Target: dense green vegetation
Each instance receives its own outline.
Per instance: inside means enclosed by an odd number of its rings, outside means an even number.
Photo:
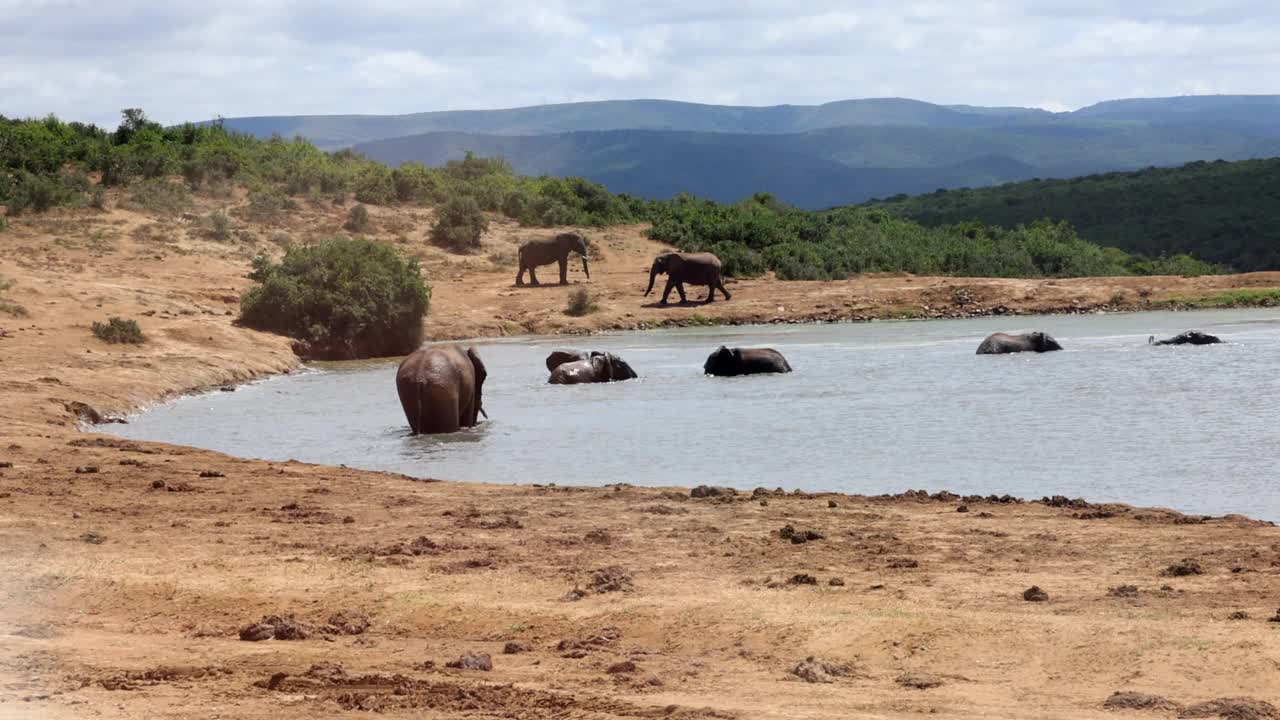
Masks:
[[[224,190],[231,181],[250,188],[250,215],[267,222],[297,206],[294,198],[326,199],[352,192],[358,202],[369,204],[413,203],[440,204],[457,197],[471,196],[483,211],[502,213],[530,226],[561,225],[596,226],[634,220],[627,205],[600,185],[575,178],[517,177],[504,161],[467,156],[436,168],[410,164],[394,169],[347,151],[327,154],[305,140],[263,139],[230,131],[222,125],[163,127],[147,119],[142,110],[130,109],[115,132],[79,123],[65,123],[53,117],[36,120],[0,119],[0,201],[11,215],[91,202],[94,188],[87,173],[99,173],[102,186],[129,185],[132,203],[155,212],[174,212],[189,204],[189,192]],[[178,184],[169,179],[180,175],[185,182]]]
[[[136,320],[111,317],[106,323],[94,321],[91,328],[94,335],[99,339],[112,344],[141,344],[147,340]]]
[[[1241,271],[1280,269],[1280,158],[1231,162],[1195,162],[1176,168],[1152,168],[1135,172],[1102,174],[1065,180],[1032,181],[987,188],[944,191],[916,197],[894,198],[879,204],[893,213],[932,226],[968,221],[1011,227],[1047,217],[1070,222],[1083,237],[1095,243],[1153,256],[1185,253]]]
[[[431,289],[423,281],[416,259],[403,260],[392,247],[364,239],[337,237],[314,245],[290,247],[279,264],[264,257],[256,258],[250,278],[259,284],[242,295],[240,322],[247,326],[288,335],[307,342],[309,356],[324,359],[344,359],[407,354],[417,348],[422,339],[422,321],[428,310]]]
[[[842,278],[861,272],[903,271],[921,274],[1004,277],[1068,277],[1072,276],[1174,274],[1194,275],[1215,272],[1215,268],[1184,256],[1155,261],[1082,240],[1068,224],[1043,220],[1006,229],[972,222],[931,228],[875,208],[848,207],[825,211],[804,211],[782,205],[769,195],[761,194],[730,206],[683,196],[667,202],[648,204],[643,211],[652,221],[651,236],[687,251],[713,251],[721,258],[727,275],[752,276],[772,269],[780,279],[814,280]]]
[[[1023,277],[1212,272],[1214,268],[1183,256],[1155,261],[1084,241],[1066,223],[1030,220],[1012,227],[993,227],[971,222],[929,228],[879,209],[845,207],[822,211],[798,210],[763,192],[731,205],[681,195],[664,202],[611,193],[600,185],[577,178],[518,176],[504,160],[466,155],[435,168],[411,163],[392,169],[350,151],[325,153],[304,140],[258,139],[216,125],[163,128],[130,109],[115,132],[53,119],[22,121],[0,119],[0,199],[12,214],[83,202],[95,191],[87,172],[100,173],[101,184],[129,184],[130,201],[155,212],[174,212],[189,205],[192,193],[222,191],[232,181],[249,187],[249,215],[266,223],[295,208],[299,200],[344,202],[348,193],[364,204],[424,203],[439,207],[439,222],[430,230],[433,242],[463,253],[475,249],[489,213],[503,214],[528,226],[601,225],[648,220],[654,224],[650,235],[687,251],[710,250],[722,256],[727,274],[749,276],[772,270],[782,279],[832,279],[862,272],[888,271],[979,276]],[[280,267],[264,263],[254,271],[262,286],[246,297],[245,322],[291,334],[338,355],[377,341],[367,334],[375,317],[365,297],[372,290],[331,285],[338,278],[369,272],[380,299],[377,311],[394,313],[388,344],[405,348],[400,305],[409,302],[402,269],[374,245],[335,244],[292,250]],[[212,234],[225,238],[230,224],[211,217]],[[362,225],[358,211],[352,211],[353,226]]]

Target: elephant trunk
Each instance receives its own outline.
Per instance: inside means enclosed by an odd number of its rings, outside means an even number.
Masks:
[[[588,257],[586,254],[582,254],[581,256],[583,271],[587,279],[590,279],[590,276],[588,264]]]
[[[659,262],[655,260],[650,273],[648,286],[644,294],[647,297],[650,293],[654,285],[656,277],[659,271]]]

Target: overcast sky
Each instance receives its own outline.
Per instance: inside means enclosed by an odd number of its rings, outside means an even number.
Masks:
[[[1280,1],[1092,0],[826,2],[822,0],[667,0],[632,2],[425,0],[421,2],[291,2],[284,0],[235,0],[174,4],[120,0],[0,0],[0,115],[23,116],[48,114],[114,126],[123,107],[140,107],[162,123],[250,115],[353,113],[375,114],[504,107],[603,99],[660,98],[722,104],[811,104],[862,97],[907,97],[935,102],[1073,109],[1109,98],[1193,94],[1280,93]]]

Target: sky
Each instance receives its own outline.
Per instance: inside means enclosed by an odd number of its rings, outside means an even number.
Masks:
[[[0,0],[0,114],[19,117],[47,115],[114,126],[123,107],[142,107],[151,118],[167,124],[223,116],[318,114],[394,114],[435,110],[482,109],[594,100],[652,98],[741,105],[807,104],[866,97],[905,97],[939,103],[1074,109],[1107,99],[1202,94],[1280,94],[1280,1],[1050,0],[827,2],[823,0],[657,0],[646,2],[523,0],[484,2],[465,0],[302,2],[271,0],[165,3],[124,0]]]

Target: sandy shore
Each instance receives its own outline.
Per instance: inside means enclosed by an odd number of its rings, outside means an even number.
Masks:
[[[201,206],[191,218],[160,218],[127,210],[67,212],[13,222],[0,236],[0,276],[15,283],[2,297],[25,308],[26,317],[0,314],[0,718],[310,718],[371,709],[389,717],[739,718],[962,717],[1027,718],[1174,717],[1196,703],[1229,696],[1280,704],[1280,586],[1280,529],[1236,517],[1207,519],[1156,510],[905,495],[889,498],[759,493],[691,497],[688,488],[570,488],[414,481],[400,476],[302,464],[249,461],[195,449],[122,441],[78,429],[78,416],[124,412],[194,388],[217,386],[298,367],[286,340],[231,325],[250,256],[339,228],[343,210],[310,205],[274,225],[245,221],[232,242],[216,242],[199,232]],[[1038,281],[879,277],[832,283],[737,282],[733,301],[695,307],[649,308],[640,296],[654,246],[633,227],[591,233],[600,248],[589,284],[602,310],[583,319],[564,316],[565,288],[514,289],[511,247],[522,231],[498,225],[478,257],[452,258],[422,243],[430,211],[373,211],[378,235],[421,257],[434,286],[429,335],[436,338],[653,326],[668,323],[735,322],[1092,308],[1116,302],[1132,305],[1238,287],[1280,287],[1279,273],[1217,278],[1140,278]],[[151,341],[139,347],[108,346],[92,338],[88,325],[112,314],[138,318]],[[1103,707],[1114,691],[1156,694],[1168,702],[1148,710]],[[447,667],[470,652],[490,655],[491,670]],[[664,479],[752,487],[751,477]],[[1033,584],[1048,593],[1043,603],[1023,599]],[[248,628],[271,614],[294,619]]]

